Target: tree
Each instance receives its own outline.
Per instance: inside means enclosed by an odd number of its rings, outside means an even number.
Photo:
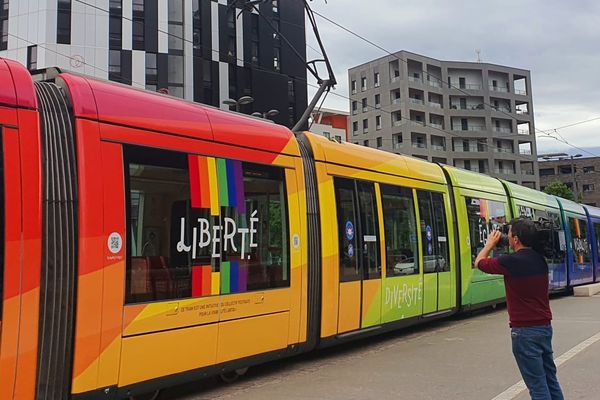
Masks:
[[[557,180],[552,182],[545,187],[544,192],[548,194],[553,195],[564,198],[570,200],[574,200],[574,196],[573,191],[566,186],[567,185]]]

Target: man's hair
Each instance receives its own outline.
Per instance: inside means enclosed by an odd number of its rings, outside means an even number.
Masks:
[[[531,220],[523,218],[514,218],[510,223],[511,228],[513,236],[517,236],[522,244],[527,247],[537,248],[539,244],[538,233],[535,223]]]

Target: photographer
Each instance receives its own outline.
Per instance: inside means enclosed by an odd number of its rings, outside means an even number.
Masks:
[[[491,232],[484,247],[478,254],[473,267],[490,274],[500,274],[504,276],[508,314],[510,322],[513,354],[532,400],[560,400],[564,399],[556,374],[556,367],[553,361],[551,315],[548,291],[548,266],[543,256],[534,248],[540,248],[537,229],[533,221],[525,219],[514,219],[510,224],[508,235],[509,245],[515,252],[495,258],[488,258],[489,254],[503,238],[500,231]]]

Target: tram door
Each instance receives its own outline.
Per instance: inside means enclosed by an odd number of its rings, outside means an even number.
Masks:
[[[452,301],[452,280],[449,253],[448,230],[443,193],[418,190],[417,195],[419,215],[420,242],[422,250],[423,280],[423,314],[427,314],[448,308]]]
[[[379,239],[378,214],[374,183],[348,179],[334,178],[337,210],[339,248],[339,273],[340,281],[338,323],[338,333],[345,332],[380,324],[381,320],[381,261]]]

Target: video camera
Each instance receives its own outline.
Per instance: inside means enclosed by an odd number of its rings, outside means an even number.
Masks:
[[[559,241],[558,236],[561,229],[557,222],[540,216],[537,221],[533,221],[536,231],[536,238],[535,242],[532,246],[533,249],[543,254],[547,258],[553,258],[558,250],[556,244]],[[499,242],[498,246],[509,246],[508,234],[510,229],[510,224],[505,224],[498,229],[502,232],[502,236]]]

